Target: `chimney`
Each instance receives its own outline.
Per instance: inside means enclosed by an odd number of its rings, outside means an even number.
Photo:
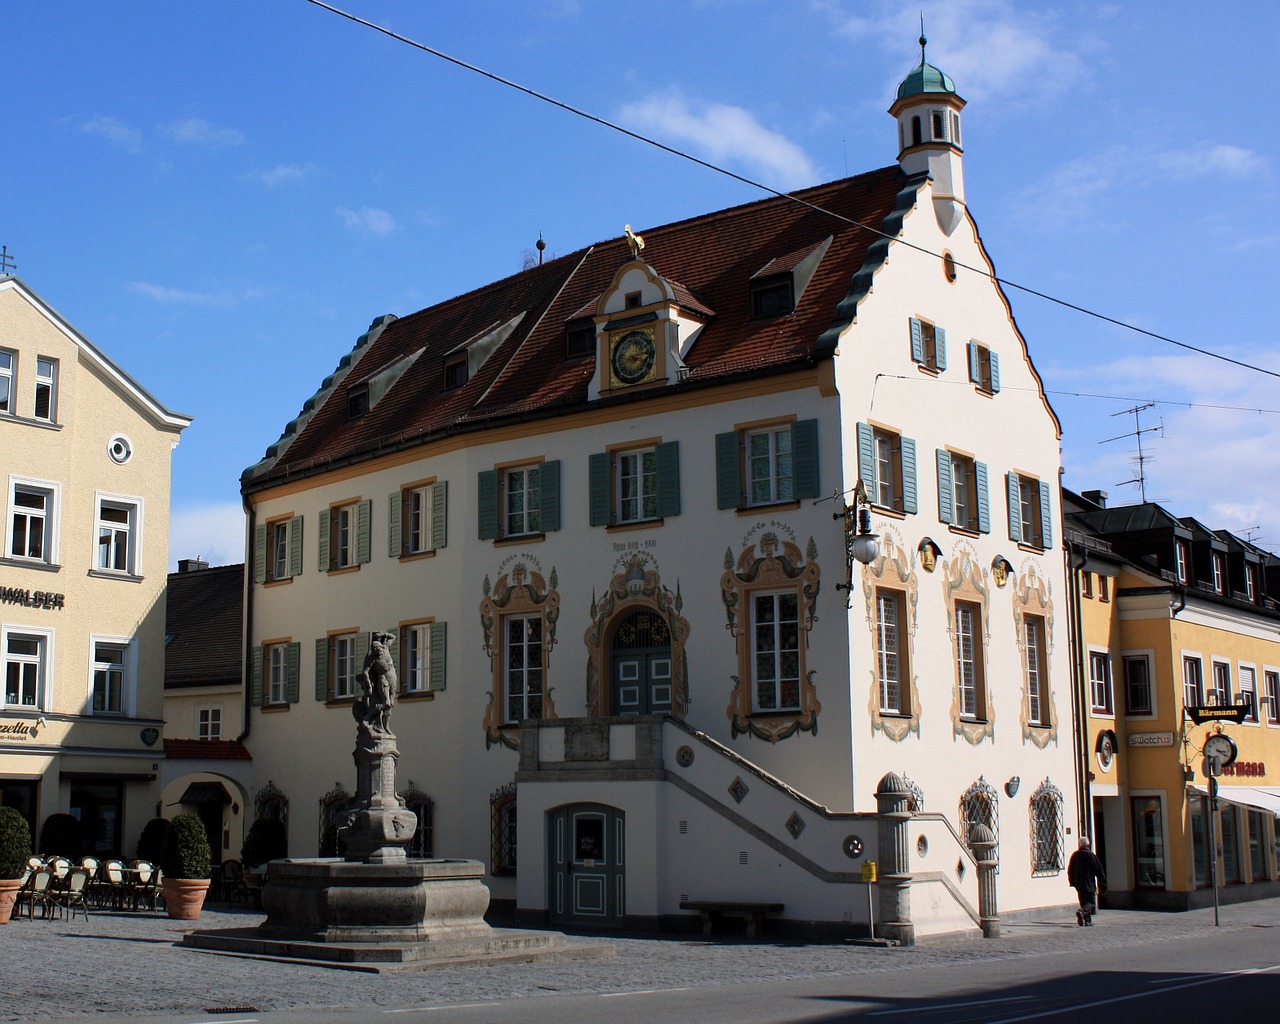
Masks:
[[[182,559],[178,561],[178,573],[186,573],[206,570],[210,567],[202,558],[198,557],[191,559]]]
[[[1106,509],[1108,495],[1106,491],[1095,489],[1081,492],[1081,497],[1093,503],[1100,509]]]

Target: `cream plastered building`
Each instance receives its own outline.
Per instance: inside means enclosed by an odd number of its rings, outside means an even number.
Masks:
[[[252,668],[247,742],[270,813],[287,817],[292,856],[334,849],[330,813],[350,797],[357,676],[374,630],[395,635],[401,692],[391,725],[399,739],[398,787],[422,824],[411,852],[482,859],[493,895],[531,922],[609,927],[688,924],[696,902],[767,904],[779,930],[866,932],[871,915],[902,937],[976,928],[984,917],[973,828],[986,825],[996,840],[990,910],[1007,918],[1066,905],[1065,843],[1076,824],[1058,484],[1058,424],[964,201],[960,116],[965,101],[923,57],[894,102],[899,163],[856,177],[610,240],[406,317],[380,316],[242,482],[253,554],[246,606]],[[860,484],[879,544],[867,566],[850,559]]]
[[[1107,869],[1109,905],[1184,909],[1212,903],[1212,866],[1216,860],[1220,899],[1225,903],[1277,895],[1277,825],[1280,813],[1280,565],[1275,556],[1224,531],[1211,531],[1192,518],[1177,518],[1155,503],[1108,507],[1105,492],[1067,495],[1073,602],[1079,623],[1079,701],[1087,725],[1081,736],[1082,789],[1095,846]],[[1219,778],[1218,809],[1210,807],[1204,752],[1208,737],[1227,736],[1237,753]],[[1222,719],[1195,724],[1190,708],[1243,706],[1239,722]]]
[[[33,839],[50,813],[69,812],[82,820],[88,852],[131,856],[144,823],[157,812],[162,746],[165,609],[171,457],[190,418],[165,408],[17,277],[0,277],[0,450],[3,454],[4,546],[0,561],[0,653],[4,667],[3,702],[0,706],[0,791],[3,803],[18,807],[33,825]]]

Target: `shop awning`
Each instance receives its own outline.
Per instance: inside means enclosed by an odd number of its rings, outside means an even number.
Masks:
[[[230,804],[232,799],[223,784],[217,781],[192,782],[178,801],[182,804]]]
[[[1280,787],[1251,787],[1219,784],[1218,799],[1262,810],[1274,815],[1280,816]],[[1201,795],[1208,795],[1207,787],[1197,784],[1190,786],[1191,790]]]

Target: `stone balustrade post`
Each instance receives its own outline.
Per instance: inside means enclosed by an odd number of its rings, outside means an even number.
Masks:
[[[1000,938],[996,883],[996,870],[999,862],[995,852],[997,840],[992,830],[983,823],[971,824],[968,838],[978,864],[978,883],[980,927],[985,938]]]
[[[910,793],[902,778],[891,771],[880,780],[875,793],[879,815],[878,874],[879,908],[875,929],[876,936],[893,940],[904,946],[914,945],[914,925],[911,919],[910,889],[912,879],[909,860],[909,823],[913,814],[909,808]]]

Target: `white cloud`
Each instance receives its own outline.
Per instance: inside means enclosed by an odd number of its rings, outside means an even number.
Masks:
[[[217,504],[175,505],[171,508],[169,546],[171,571],[175,570],[178,559],[200,557],[211,565],[221,565],[245,562],[245,515],[241,504],[237,501]]]
[[[161,130],[177,143],[198,145],[212,149],[217,149],[241,145],[246,141],[244,134],[236,129],[219,127],[198,118],[186,118],[161,127]]]
[[[281,184],[302,182],[312,175],[316,170],[316,166],[309,164],[282,164],[270,169],[253,171],[246,175],[246,179],[258,182],[269,188],[273,188]]]
[[[1267,160],[1251,150],[1228,144],[1211,145],[1206,143],[1190,149],[1178,151],[1168,151],[1155,154],[1155,163],[1166,172],[1181,178],[1187,178],[1214,175],[1230,177],[1246,177],[1264,174],[1268,169]]]
[[[345,207],[338,207],[335,213],[347,228],[367,234],[383,237],[389,235],[398,227],[393,216],[384,210],[365,206],[356,211]]]
[[[141,148],[141,132],[112,116],[97,116],[81,122],[78,130],[83,134],[103,137],[115,145],[129,152],[138,152]]]
[[[692,103],[675,90],[628,104],[619,112],[618,119],[633,130],[657,135],[660,139],[676,145],[691,145],[702,157],[718,163],[735,162],[743,164],[775,186],[789,188],[811,184],[818,176],[816,168],[801,148],[780,134],[762,126],[750,112],[742,108],[719,103]]]
[[[246,287],[239,290],[224,289],[216,291],[204,292],[187,290],[158,285],[142,281],[133,281],[127,287],[131,293],[144,296],[162,304],[171,305],[185,305],[226,308],[234,306],[243,301],[261,298],[268,293],[268,289],[257,287]]]

